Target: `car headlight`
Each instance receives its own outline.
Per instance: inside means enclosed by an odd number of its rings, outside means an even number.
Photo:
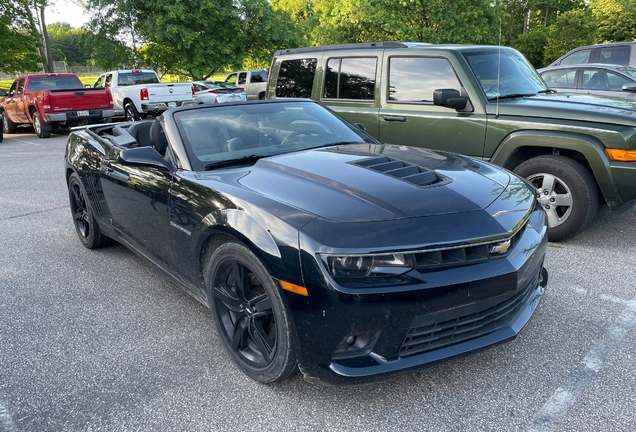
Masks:
[[[350,279],[395,276],[401,275],[409,271],[413,268],[410,255],[402,254],[385,254],[381,255],[364,255],[360,256],[350,255],[335,256],[327,255],[319,255],[333,278],[345,278]]]

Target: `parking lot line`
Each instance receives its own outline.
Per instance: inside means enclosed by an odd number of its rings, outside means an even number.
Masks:
[[[621,343],[629,331],[636,326],[636,299],[629,301],[627,306],[618,317],[614,323],[593,347],[579,364],[568,376],[565,381],[553,394],[534,418],[526,430],[533,432],[544,432],[553,431],[562,421],[571,407],[575,404],[585,389],[597,374],[601,370],[612,353]]]
[[[32,145],[36,146],[40,146],[41,144],[42,143],[35,142],[14,138],[5,138],[6,141],[15,141]]]

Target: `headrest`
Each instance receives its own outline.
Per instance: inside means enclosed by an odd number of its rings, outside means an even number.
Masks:
[[[166,137],[162,126],[158,119],[155,119],[150,129],[150,133],[151,143],[154,148],[162,155],[164,155],[168,146],[168,142]]]

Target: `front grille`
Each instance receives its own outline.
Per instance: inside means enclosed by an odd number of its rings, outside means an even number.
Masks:
[[[408,331],[404,341],[399,350],[399,357],[406,357],[431,351],[479,337],[490,333],[507,325],[528,300],[538,283],[539,272],[530,283],[521,291],[505,301],[495,306],[479,312],[463,316],[452,320],[421,326],[413,325],[418,322],[418,318],[414,318],[414,323]]]
[[[377,156],[350,163],[358,166],[382,173],[418,186],[428,186],[435,185],[447,179],[439,175],[434,171],[397,159],[391,158],[384,156]]]
[[[429,251],[418,252],[414,254],[415,264],[415,268],[419,271],[459,265],[471,264],[485,261],[496,258],[501,258],[507,256],[508,252],[513,250],[525,231],[527,223],[511,237],[505,240],[500,240],[474,245],[466,245]]]

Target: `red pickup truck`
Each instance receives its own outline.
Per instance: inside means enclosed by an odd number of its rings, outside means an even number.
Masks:
[[[112,96],[108,88],[86,88],[75,74],[59,73],[61,74],[32,74],[17,78],[11,87],[8,94],[4,90],[0,90],[0,111],[3,115],[3,133],[8,134],[15,133],[18,125],[27,124],[32,124],[37,135],[41,138],[48,138],[52,129],[62,127],[72,127],[80,124],[110,122],[114,114]]]

